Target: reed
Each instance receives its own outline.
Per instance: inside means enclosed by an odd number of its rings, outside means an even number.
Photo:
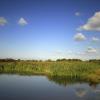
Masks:
[[[68,61],[43,61],[45,62],[37,61],[39,62],[35,61],[37,62],[27,61],[17,61],[13,62],[0,62],[0,73],[10,73],[25,74],[41,74],[53,76],[60,76],[58,77],[63,76],[80,77],[84,78],[93,79],[93,81],[96,77],[96,79],[100,80],[99,77],[100,74],[98,74],[99,72],[97,71],[100,71],[100,64],[98,63],[83,61],[70,61],[72,62]],[[95,78],[93,78],[94,76]]]

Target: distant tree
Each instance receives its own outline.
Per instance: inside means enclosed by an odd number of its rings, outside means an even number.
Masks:
[[[0,62],[15,62],[16,60],[11,58],[8,58],[4,59],[0,59]]]
[[[18,59],[16,60],[19,62],[22,60]]]
[[[83,60],[77,59],[68,59],[62,58],[64,59],[58,59],[55,61],[81,61]]]
[[[49,59],[45,61],[49,62],[53,62],[52,61],[51,59]]]
[[[100,63],[100,59],[96,60],[98,59],[90,59],[89,62],[91,62]]]

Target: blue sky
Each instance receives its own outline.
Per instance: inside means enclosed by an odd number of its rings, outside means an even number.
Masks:
[[[99,59],[100,57],[100,20],[99,22],[100,16],[100,0],[83,0],[85,1],[79,0],[0,0],[0,58],[10,58],[31,59],[46,59],[69,58],[90,59]]]

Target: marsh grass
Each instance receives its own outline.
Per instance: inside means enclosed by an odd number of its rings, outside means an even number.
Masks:
[[[66,77],[70,76],[71,77],[77,77],[75,78],[79,77],[89,80],[95,81],[98,82],[100,81],[100,64],[98,63],[83,61],[79,62],[81,61],[70,61],[72,62],[67,61],[63,61],[59,62],[61,61],[56,62],[52,61],[48,62],[50,61],[39,62],[25,61],[16,61],[14,62],[0,62],[0,73],[8,73],[23,74],[29,74],[33,75],[35,74],[42,75],[55,76],[64,77],[62,76]]]

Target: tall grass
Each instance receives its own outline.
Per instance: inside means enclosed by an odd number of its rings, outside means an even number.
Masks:
[[[100,69],[100,65],[98,63],[88,62],[64,62],[66,61],[62,62],[27,62],[23,61],[21,62],[1,62],[0,65],[0,72],[10,72],[8,71],[20,72],[24,71],[29,72],[27,71],[34,73],[43,73],[57,75],[70,75],[68,74],[72,75],[70,74],[74,75],[72,74],[76,75],[84,73],[90,73],[95,71],[93,70]]]
[[[88,80],[90,79],[94,81],[94,80],[98,81],[96,80],[100,80],[100,73],[99,75],[100,69],[100,64],[98,63],[82,61],[70,61],[72,62],[66,61],[60,61],[62,62],[58,61],[57,62],[55,61],[56,62],[51,61],[41,62],[23,61],[16,61],[14,62],[0,62],[0,73],[10,73],[25,74],[32,74],[30,75],[37,74],[42,74],[52,76],[59,76],[59,77],[63,76],[78,77],[84,78],[88,78]]]

